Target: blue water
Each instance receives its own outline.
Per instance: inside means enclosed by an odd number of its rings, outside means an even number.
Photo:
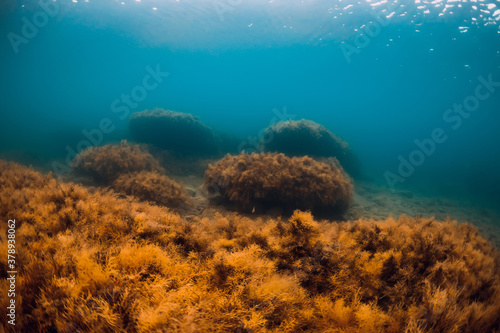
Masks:
[[[67,145],[75,149],[84,137],[82,131],[96,129],[103,118],[109,118],[115,127],[111,133],[104,134],[102,144],[128,138],[127,122],[115,108],[124,105],[120,98],[142,84],[148,68],[170,73],[143,99],[126,107],[130,113],[157,107],[191,113],[213,128],[235,134],[243,141],[258,134],[284,112],[287,118],[313,120],[325,126],[349,143],[360,159],[366,177],[389,188],[418,190],[474,198],[500,207],[500,86],[480,87],[483,98],[467,118],[448,113],[448,121],[443,118],[448,109],[474,95],[482,77],[500,83],[500,1],[459,2],[447,1],[388,2],[378,4],[374,1],[181,1],[74,1],[41,2],[55,11],[44,11],[39,1],[7,1],[0,4],[0,156],[51,170],[51,162],[65,160]],[[404,180],[392,184],[388,173],[398,176],[399,156],[407,160],[417,148],[415,141],[430,139],[435,129],[441,129],[446,142],[435,144],[432,153],[416,156],[424,158]],[[30,38],[23,36],[23,26],[37,20],[39,26]],[[366,27],[380,21],[368,37]],[[361,33],[370,41],[362,44],[356,36]],[[346,57],[345,51],[348,47],[353,53]],[[391,17],[391,8],[399,8]]]

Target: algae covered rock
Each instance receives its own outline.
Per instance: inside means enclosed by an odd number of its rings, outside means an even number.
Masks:
[[[156,109],[139,112],[132,114],[129,120],[129,128],[131,137],[138,142],[151,144],[165,150],[170,150],[182,154],[211,155],[217,153],[217,147],[216,138],[211,129],[196,117],[190,114],[156,108]]]
[[[303,119],[297,121],[291,120],[278,122],[267,128],[264,133],[263,138],[263,150],[266,152],[276,152],[283,153],[288,156],[297,156],[328,157],[333,157],[337,158],[341,165],[350,173],[357,173],[359,166],[356,158],[349,145],[330,131],[325,127],[313,121]]]
[[[167,176],[153,171],[140,171],[142,172],[124,174],[119,177],[113,182],[112,187],[117,191],[125,193],[134,196],[140,200],[152,202],[159,205],[177,208],[181,206],[185,206],[189,204],[189,198],[186,189],[180,184],[171,179]]]
[[[145,170],[162,172],[164,171],[157,160],[143,146],[130,144],[124,140],[119,144],[110,144],[99,147],[91,147],[86,149],[79,153],[73,161],[72,168],[81,174],[91,176],[96,182],[107,184],[113,181],[122,174]]]
[[[220,197],[224,200],[235,204],[239,208],[245,211],[253,210],[255,206],[267,208],[278,206],[287,210],[298,209],[307,209],[315,211],[325,211],[344,212],[348,207],[353,197],[353,187],[349,178],[338,164],[333,163],[329,164],[316,161],[309,157],[288,157],[283,154],[269,153],[251,154],[227,155],[216,163],[210,166],[206,172],[204,185],[208,192]]]

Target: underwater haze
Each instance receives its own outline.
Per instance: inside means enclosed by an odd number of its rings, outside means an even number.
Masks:
[[[243,333],[350,332],[475,333],[500,332],[500,0],[27,0],[0,0],[0,310],[0,332],[186,332]]]
[[[99,145],[128,138],[128,114],[156,107],[193,114],[210,127],[237,136],[240,143],[235,149],[252,150],[251,144],[273,121],[308,119],[321,124],[350,144],[361,162],[364,176],[392,190],[411,190],[476,199],[498,208],[500,179],[500,1],[349,1],[221,0],[197,1],[123,0],[23,1],[5,0],[0,5],[1,24],[0,149],[2,158],[15,160],[54,172],[53,161],[64,161],[70,149],[78,152],[87,146],[79,144],[106,118],[111,121],[110,130],[95,137]],[[144,77],[156,73],[148,83],[148,89],[144,89]]]

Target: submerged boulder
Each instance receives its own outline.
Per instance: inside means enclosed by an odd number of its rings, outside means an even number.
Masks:
[[[152,156],[144,146],[139,145],[129,144],[124,140],[118,144],[110,144],[99,147],[91,147],[86,149],[79,153],[73,161],[72,166],[75,171],[80,174],[92,177],[97,184],[109,184],[122,174],[146,170],[151,171],[164,172],[158,161]]]
[[[187,155],[211,155],[216,154],[218,150],[215,136],[212,130],[193,115],[174,111],[156,108],[132,114],[129,120],[129,128],[132,139],[138,142],[151,144],[162,149],[173,151],[180,154]]]
[[[113,182],[112,187],[117,191],[131,195],[143,201],[151,202],[156,204],[173,208],[186,207],[189,205],[190,199],[186,190],[183,185],[178,183],[167,176],[155,171],[142,171],[140,172],[130,173],[121,175]]]
[[[210,166],[206,172],[204,185],[209,194],[226,202],[234,204],[237,208],[243,211],[254,211],[256,207],[263,209],[278,207],[290,212],[296,209],[302,209],[328,213],[343,213],[349,206],[352,200],[353,192],[353,186],[350,179],[343,171],[338,163],[323,163],[306,156],[289,158],[283,154],[269,153],[251,154],[227,155],[216,163]]]
[[[152,202],[158,205],[173,208],[189,207],[190,200],[185,188],[164,174],[165,170],[154,156],[149,152],[145,146],[130,144],[124,140],[119,144],[110,144],[99,147],[88,148],[77,155],[73,162],[73,167],[77,174],[90,177],[93,181],[91,185],[109,186],[117,192],[134,196],[140,200]]]
[[[266,152],[276,152],[283,153],[288,156],[296,156],[329,157],[335,157],[346,170],[352,175],[358,173],[359,169],[358,161],[349,145],[326,128],[318,123],[308,120],[303,119],[298,121],[290,120],[276,123],[266,129],[263,136],[263,150]]]

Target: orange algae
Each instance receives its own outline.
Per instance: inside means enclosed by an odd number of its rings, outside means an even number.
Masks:
[[[82,174],[91,176],[96,182],[104,184],[109,184],[121,174],[147,170],[152,171],[163,172],[164,170],[159,163],[147,150],[144,146],[130,144],[124,139],[120,144],[109,144],[104,146],[87,148],[77,155],[73,162],[73,168],[78,172]]]
[[[95,332],[373,332],[491,332],[500,330],[500,254],[472,226],[455,222],[403,216],[379,221],[362,219],[352,222],[335,223],[315,220],[310,212],[297,211],[287,220],[244,217],[236,213],[226,214],[216,213],[187,220],[169,209],[99,191],[91,193],[82,186],[61,182],[14,163],[0,162],[0,216],[0,248],[6,252],[6,220],[13,218],[17,220],[18,274],[18,319],[15,330],[23,332],[68,331]],[[0,279],[0,294],[5,296],[8,287],[5,279]],[[0,272],[6,272],[6,257],[0,256]],[[0,322],[6,323],[5,312],[0,312]],[[1,297],[0,306],[6,307],[6,297]]]
[[[209,167],[205,174],[205,186],[211,194],[219,195],[222,199],[235,204],[242,210],[248,211],[257,206],[269,207],[278,206],[293,210],[298,208],[320,211],[331,211],[344,212],[348,207],[353,197],[353,187],[349,177],[345,173],[338,163],[325,163],[316,161],[306,156],[289,158],[283,154],[269,153],[252,154],[228,155]]]
[[[188,206],[190,199],[184,187],[168,177],[157,172],[145,171],[140,171],[142,172],[123,174],[121,175],[113,182],[112,187],[117,191],[132,195],[142,200],[173,208],[177,208],[181,206]]]
[[[131,145],[124,140],[120,144],[89,148],[80,153],[74,160],[74,168],[80,174],[92,177],[94,184],[109,186],[116,191],[130,195],[138,199],[173,208],[189,208],[191,201],[184,187],[162,173],[166,171],[160,165],[159,161],[149,153],[145,146]]]

